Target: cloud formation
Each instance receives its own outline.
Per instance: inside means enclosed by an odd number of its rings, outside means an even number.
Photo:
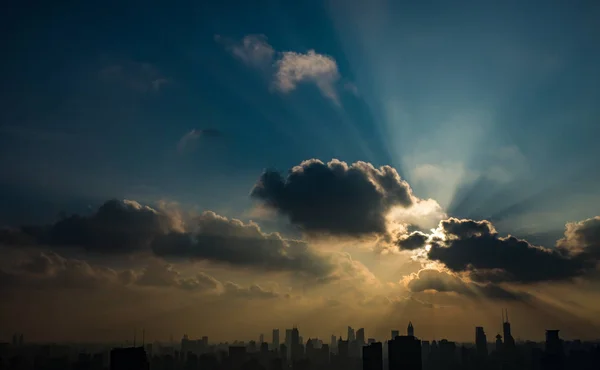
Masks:
[[[263,68],[271,65],[275,52],[272,46],[268,42],[266,36],[261,34],[251,34],[246,36],[240,41],[233,41],[225,38],[219,35],[215,35],[215,41],[225,44],[225,47],[237,58],[246,64],[258,68]]]
[[[215,41],[224,44],[226,49],[235,57],[250,66],[264,70],[271,68],[273,80],[272,84],[276,90],[285,93],[295,90],[299,83],[313,83],[318,87],[323,96],[332,100],[335,104],[339,104],[337,88],[340,77],[337,63],[333,57],[318,53],[314,50],[309,50],[305,53],[286,51],[276,53],[273,47],[269,44],[265,35],[247,34],[241,41],[234,41],[216,34]],[[344,87],[356,95],[358,91],[355,85],[348,83]]]
[[[557,241],[557,248],[546,248],[533,245],[526,241],[512,236],[501,237],[489,221],[480,221],[452,218],[441,221],[437,230],[431,235],[417,232],[400,237],[397,243],[400,249],[414,250],[431,245],[426,255],[430,260],[440,262],[453,272],[466,273],[473,281],[492,283],[510,282],[523,284],[550,281],[563,281],[586,275],[597,267],[599,258],[598,251],[598,238],[600,226],[599,217],[575,223],[567,224],[564,238]]]
[[[176,221],[165,213],[131,200],[109,200],[99,207],[97,211],[90,216],[74,215],[63,218],[49,227],[22,229],[25,233],[36,237],[38,244],[62,247],[74,247],[83,248],[91,252],[112,254],[117,253],[130,253],[147,249],[154,238],[165,233],[177,227]]]
[[[399,237],[396,243],[401,250],[413,250],[423,248],[429,239],[428,235],[419,231],[415,231],[415,232],[408,234],[403,235]]]
[[[264,233],[256,223],[245,223],[236,219],[228,219],[209,210],[184,222],[178,212],[160,208],[155,209],[130,200],[108,200],[95,213],[86,216],[76,215],[66,217],[51,225],[44,227],[31,227],[18,230],[7,229],[0,231],[0,244],[14,247],[27,245],[42,247],[52,247],[65,251],[74,248],[101,255],[120,255],[136,253],[154,254],[165,259],[175,259],[200,260],[265,271],[291,272],[316,277],[326,276],[332,272],[335,266],[327,255],[321,254],[302,241],[283,238],[279,233]]]
[[[350,165],[335,159],[326,164],[316,159],[310,159],[293,168],[285,178],[278,172],[269,170],[263,173],[251,192],[251,196],[271,208],[288,217],[291,223],[298,226],[304,231],[340,235],[357,236],[374,233],[387,233],[385,215],[393,206],[410,207],[415,201],[410,185],[402,180],[395,169],[389,166],[383,166],[378,169],[369,163],[359,162]]]
[[[276,63],[277,71],[275,75],[275,87],[284,93],[294,90],[298,83],[307,82],[311,82],[315,84],[324,96],[339,104],[338,95],[335,86],[340,77],[336,61],[332,57],[316,53],[314,50],[310,50],[306,53],[286,52],[282,53],[282,57]]]
[[[161,289],[176,289],[191,292],[221,296],[225,298],[262,299],[281,298],[281,294],[254,284],[245,287],[232,282],[221,282],[215,278],[203,272],[199,272],[191,276],[185,276],[172,265],[156,259],[149,260],[146,266],[140,270],[134,270],[130,269],[120,270],[99,266],[95,266],[86,261],[72,258],[67,258],[53,252],[42,252],[28,256],[24,261],[16,262],[13,267],[0,269],[0,290],[28,289],[59,290],[84,290],[90,292],[95,292],[103,290],[156,288]]]
[[[432,269],[423,269],[418,274],[414,274],[408,282],[406,287],[412,292],[423,292],[429,290],[433,290],[439,292],[452,292],[472,298],[483,298],[503,300],[525,300],[531,297],[526,293],[509,291],[497,285],[491,284],[478,284],[470,282],[466,282],[459,277],[445,272]]]
[[[577,255],[583,255],[580,257],[589,258],[600,259],[600,215],[586,220],[566,224],[566,229],[564,233],[564,237],[557,241],[557,247]]]
[[[185,258],[195,260],[207,260],[242,267],[258,268],[263,270],[304,272],[318,276],[326,275],[331,272],[333,266],[325,257],[318,254],[302,241],[284,239],[279,233],[264,233],[256,223],[244,223],[240,220],[227,218],[210,211],[206,211],[196,219],[193,232],[174,232],[155,238],[152,248],[155,254],[167,258]]]

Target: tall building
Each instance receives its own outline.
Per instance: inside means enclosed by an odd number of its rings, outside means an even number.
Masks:
[[[283,354],[282,352],[282,356],[284,355],[289,359],[291,358],[292,338],[292,329],[286,329],[285,344],[287,350],[286,354]]]
[[[348,325],[348,330],[347,339],[350,343],[351,342],[355,340],[355,332],[353,328],[349,326]]]
[[[511,351],[515,349],[515,342],[513,337],[512,336],[511,331],[511,327],[510,323],[508,319],[508,312],[506,309],[505,314],[505,316],[503,313],[503,328],[504,346],[503,346],[505,351]]]
[[[563,354],[562,341],[559,336],[559,330],[546,330],[545,352],[551,354]]]
[[[399,336],[399,330],[392,330],[391,333],[391,339],[395,339],[395,337]]]
[[[302,358],[302,344],[301,346],[299,331],[297,327],[292,328],[291,337],[291,359],[294,361]]]
[[[407,336],[414,336],[414,328],[412,322],[409,321],[409,323],[407,329]]]
[[[131,347],[129,348],[114,348],[110,353],[110,370],[149,370],[149,365],[146,353],[143,347]]]
[[[475,330],[475,340],[477,355],[479,357],[486,357],[488,353],[487,346],[487,340],[485,332],[483,327],[476,327]]]
[[[499,334],[496,335],[496,340],[495,344],[496,344],[495,350],[498,352],[501,352],[502,350],[503,345],[502,340],[502,336]]]
[[[381,342],[374,342],[367,346],[362,347],[362,356],[363,370],[383,370],[383,347]]]
[[[388,356],[389,370],[422,370],[421,341],[413,336],[397,336],[395,339],[388,341]]]
[[[264,340],[264,334],[261,333],[259,336],[259,344],[262,345],[262,343],[266,342]]]
[[[363,328],[361,328],[357,330],[356,335],[356,340],[360,346],[363,346],[365,343],[365,329]]]
[[[542,365],[543,369],[552,370],[562,370],[564,367],[564,358],[563,345],[562,341],[559,336],[559,330],[546,330],[546,334],[545,349],[543,356],[543,361]]]
[[[273,329],[272,334],[272,344],[274,349],[279,349],[279,329]]]

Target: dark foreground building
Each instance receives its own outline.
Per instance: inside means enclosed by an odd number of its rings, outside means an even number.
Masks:
[[[146,353],[143,347],[133,347],[129,348],[116,348],[110,351],[110,370],[149,370],[149,363],[147,359]]]

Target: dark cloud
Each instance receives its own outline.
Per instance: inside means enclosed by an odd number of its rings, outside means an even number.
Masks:
[[[0,243],[11,246],[34,245],[41,247],[48,247],[65,252],[70,248],[77,248],[101,254],[123,254],[139,252],[153,253],[157,256],[164,258],[203,260],[268,271],[285,271],[321,277],[329,275],[335,269],[331,259],[320,254],[303,241],[285,239],[278,233],[264,233],[256,223],[246,223],[235,219],[228,219],[209,211],[205,212],[190,223],[189,231],[184,231],[184,224],[178,214],[162,209],[157,210],[130,200],[119,201],[111,200],[102,205],[96,212],[88,216],[72,215],[46,227],[23,228],[19,230],[7,229],[0,231]]]
[[[21,288],[48,289],[52,288],[73,289],[95,289],[115,284],[120,282],[118,273],[114,270],[109,268],[93,266],[87,262],[82,260],[65,258],[55,253],[49,252],[41,252],[41,253],[31,256],[24,261],[14,264],[12,268],[0,270],[0,274],[4,276],[2,283],[2,287],[6,289],[17,289]]]
[[[207,293],[227,297],[252,298],[272,298],[285,297],[278,293],[255,284],[245,287],[232,282],[223,283],[202,271],[190,276],[185,276],[172,265],[156,259],[151,259],[142,270],[133,270],[129,269],[120,271],[100,266],[95,266],[86,261],[64,257],[52,252],[42,252],[37,254],[29,255],[24,261],[16,262],[11,269],[0,269],[0,289],[5,291],[35,289],[42,290],[73,289],[89,291],[112,290],[119,288],[138,289],[150,288],[177,289],[193,292]]]
[[[263,233],[257,224],[251,223],[246,224],[239,220],[226,218],[218,215],[213,212],[206,211],[196,220],[195,231],[183,233],[173,232],[155,239],[152,247],[155,254],[167,258],[185,258],[218,262],[243,267],[258,268],[263,270],[304,272],[318,276],[324,276],[329,274],[333,267],[329,260],[313,251],[307,244],[300,241],[287,240],[277,233]]]
[[[446,235],[446,241],[438,240],[431,243],[432,247],[428,254],[429,259],[444,263],[449,269],[455,272],[469,272],[472,279],[483,282],[511,282],[528,283],[557,280],[567,280],[585,273],[594,267],[595,263],[589,259],[573,255],[559,249],[550,249],[536,246],[512,236],[500,237],[490,222],[486,221],[460,220],[454,218],[440,222],[440,228]]]
[[[407,287],[412,292],[422,292],[428,290],[434,290],[438,292],[452,292],[474,298],[484,298],[513,301],[516,300],[527,300],[530,296],[526,293],[509,291],[495,284],[479,284],[463,281],[460,277],[444,272],[432,269],[421,270],[413,279],[409,281]]]
[[[165,263],[161,261],[151,261],[132,282],[141,286],[168,287],[175,287],[187,290],[198,291],[218,291],[221,287],[221,283],[216,279],[209,275],[202,272],[198,273],[194,276],[190,277],[185,277],[170,264]]]
[[[268,171],[264,172],[251,192],[251,196],[288,217],[291,223],[301,227],[304,231],[357,236],[372,233],[386,233],[385,214],[394,206],[409,207],[415,201],[410,186],[400,177],[395,169],[389,166],[384,166],[377,169],[367,162],[357,162],[349,166],[345,163],[334,159],[326,164],[314,158],[303,162],[298,166],[294,167],[285,178],[277,171]]]
[[[410,234],[407,234],[399,237],[396,243],[401,250],[413,250],[423,248],[430,236],[419,231],[415,231]]]
[[[30,227],[19,230],[37,244],[61,247],[79,247],[91,252],[102,253],[129,253],[140,250],[147,249],[154,238],[167,232],[172,229],[172,220],[165,214],[131,200],[110,200],[105,203],[93,214],[88,216],[74,215],[66,217],[47,227]],[[2,240],[3,244],[8,244],[6,240]]]
[[[445,234],[452,237],[456,237],[460,239],[468,238],[469,237],[496,234],[496,230],[488,220],[478,221],[464,219],[451,218],[440,222],[440,225]]]

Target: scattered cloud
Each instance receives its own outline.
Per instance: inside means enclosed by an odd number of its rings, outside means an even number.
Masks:
[[[324,96],[339,104],[338,95],[335,86],[340,77],[336,61],[332,57],[317,53],[313,50],[310,50],[306,53],[286,52],[282,53],[282,57],[276,63],[277,71],[275,76],[274,86],[280,91],[286,93],[295,89],[298,83],[307,82],[311,82],[315,84]]]
[[[269,44],[265,35],[250,34],[238,41],[234,41],[219,35],[215,35],[215,41],[224,45],[227,50],[235,57],[250,66],[264,70],[270,69],[273,74],[273,80],[272,84],[276,90],[285,93],[295,90],[299,83],[312,83],[316,85],[324,96],[338,105],[340,104],[337,89],[340,76],[337,63],[333,57],[318,53],[314,50],[309,50],[305,53],[286,51],[276,53],[273,47]],[[346,83],[344,88],[357,95],[359,90],[352,83]]]
[[[232,54],[234,56],[246,64],[258,68],[265,68],[271,65],[274,57],[275,51],[272,46],[268,42],[267,36],[260,34],[251,34],[243,37],[241,41],[234,41],[215,34],[215,41],[223,44]]]

